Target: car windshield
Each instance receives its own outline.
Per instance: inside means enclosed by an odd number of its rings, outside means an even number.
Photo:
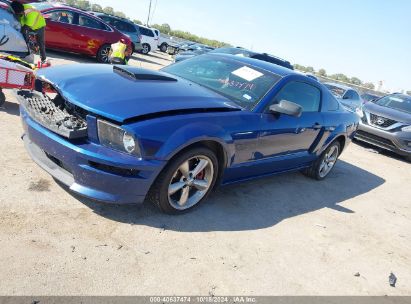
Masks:
[[[362,95],[361,94],[361,98],[366,101],[370,101],[375,100],[379,98],[378,96],[366,93]]]
[[[209,52],[211,53],[228,54],[240,56],[245,57],[251,57],[252,54],[246,50],[245,49],[237,48],[219,48]]]
[[[170,66],[162,69],[166,72],[188,80],[214,91],[226,97],[235,102],[244,108],[251,109],[258,103],[280,78],[280,76],[253,66],[246,65],[242,62],[228,58],[213,57],[206,55],[202,55]]]
[[[376,104],[382,106],[390,108],[411,114],[411,96],[403,95],[398,95],[400,94],[396,95],[387,96],[375,101]]]
[[[346,91],[345,89],[329,84],[325,84],[325,85],[331,92],[334,96],[338,98],[342,98],[344,95]]]

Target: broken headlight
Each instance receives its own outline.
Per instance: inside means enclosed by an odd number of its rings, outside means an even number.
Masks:
[[[104,146],[123,152],[139,157],[141,157],[140,149],[138,143],[137,139],[131,134],[127,132],[122,128],[116,125],[103,120],[98,120],[97,123],[99,142]]]

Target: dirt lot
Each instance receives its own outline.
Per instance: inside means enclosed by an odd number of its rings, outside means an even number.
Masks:
[[[18,103],[8,92],[5,110],[0,110],[0,160],[1,164],[0,205],[0,295],[172,295],[295,295],[411,295],[411,165],[389,154],[372,153],[368,147],[351,144],[328,179],[322,182],[313,181],[297,173],[274,177],[220,189],[204,204],[191,213],[177,217],[164,216],[151,206],[114,206],[93,202],[74,196],[61,187],[29,158],[20,139],[22,131],[18,115]],[[141,56],[141,66],[157,69],[170,62],[166,56],[155,52],[152,56]],[[53,65],[75,62],[93,62],[88,58],[52,53]],[[389,287],[388,276],[392,272],[399,278],[396,287]],[[132,64],[140,65],[138,61],[132,59]]]

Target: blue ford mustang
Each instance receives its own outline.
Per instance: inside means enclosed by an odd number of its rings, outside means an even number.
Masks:
[[[347,112],[322,84],[297,72],[258,60],[227,55],[210,54],[197,57],[165,68],[160,72],[124,66],[96,65],[66,65],[42,70],[37,74],[36,91],[17,91],[25,134],[23,138],[27,149],[34,161],[74,192],[93,199],[115,203],[137,203],[148,200],[158,205],[161,210],[168,213],[180,213],[193,207],[205,199],[214,186],[248,180],[258,177],[299,169],[308,176],[321,180],[329,174],[341,153],[354,136],[359,120],[355,113]]]

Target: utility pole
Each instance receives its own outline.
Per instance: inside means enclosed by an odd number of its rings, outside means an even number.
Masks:
[[[149,10],[148,14],[147,21],[146,25],[149,26],[149,22],[151,11],[152,4],[152,0],[150,0],[149,6]]]

